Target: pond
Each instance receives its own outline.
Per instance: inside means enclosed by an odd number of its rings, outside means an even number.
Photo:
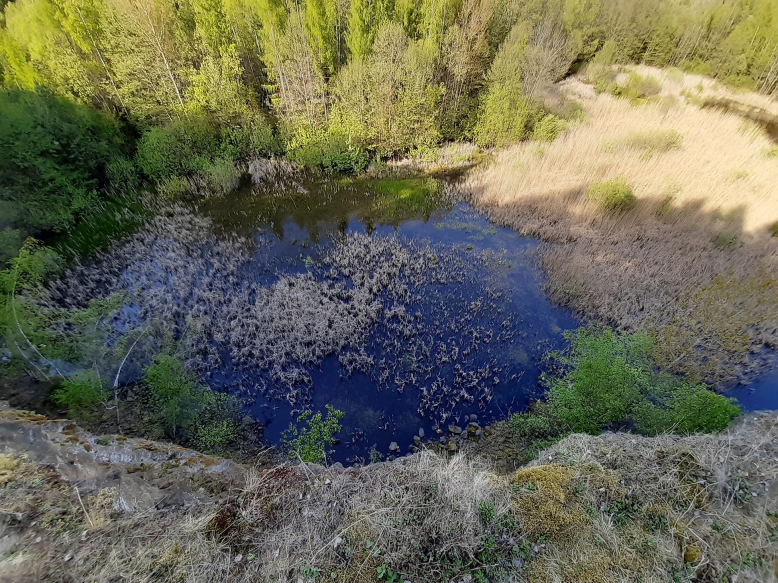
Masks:
[[[472,414],[482,425],[523,408],[537,394],[540,358],[549,350],[562,345],[562,331],[578,326],[569,311],[554,306],[542,292],[543,276],[533,260],[538,243],[491,224],[457,197],[453,184],[428,178],[398,180],[305,182],[294,178],[270,184],[247,186],[229,196],[167,206],[134,235],[125,236],[109,250],[75,267],[54,291],[61,304],[74,305],[119,291],[125,294],[121,312],[112,324],[117,335],[155,321],[186,349],[190,365],[211,388],[241,396],[248,412],[265,426],[265,440],[275,443],[300,412],[324,410],[328,404],[345,412],[336,461],[360,462],[372,448],[386,454],[394,441],[405,454],[421,428],[428,438],[449,424],[465,425]],[[139,375],[141,363],[136,363],[126,376]]]

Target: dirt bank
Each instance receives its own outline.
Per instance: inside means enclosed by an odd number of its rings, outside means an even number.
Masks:
[[[353,468],[312,466],[253,468],[159,443],[91,436],[74,426],[7,409],[0,414],[0,545],[0,581],[242,581],[457,581],[567,581],[571,583],[610,581],[707,581],[774,582],[778,544],[778,420],[773,413],[746,416],[723,435],[645,438],[628,434],[571,435],[525,467],[507,474],[495,472],[487,462],[459,454],[446,458],[426,451],[392,462]]]

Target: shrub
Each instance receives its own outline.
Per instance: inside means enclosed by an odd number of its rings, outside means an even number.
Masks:
[[[52,400],[56,405],[67,408],[73,417],[88,418],[91,414],[94,407],[106,398],[106,394],[101,385],[99,376],[94,369],[76,372],[72,377],[65,379],[52,395]]]
[[[778,145],[773,144],[763,150],[763,155],[768,158],[777,158],[778,156]]]
[[[314,416],[310,411],[303,414],[297,419],[298,423],[305,423],[304,427],[299,428],[292,424],[284,433],[283,442],[289,453],[290,457],[299,457],[303,462],[325,464],[328,456],[334,451],[330,447],[336,444],[337,440],[334,436],[343,429],[338,422],[345,414],[329,405],[326,405],[327,415],[323,420],[322,413],[318,411]]]
[[[628,211],[636,205],[637,199],[625,179],[619,178],[603,182],[592,184],[587,191],[586,195],[587,199],[596,202],[603,211],[611,213],[620,213]]]
[[[249,122],[242,124],[225,126],[221,128],[220,146],[218,156],[230,160],[241,160],[245,161],[262,157],[271,157],[282,152],[281,142],[276,135],[272,126],[264,117],[258,115]]]
[[[739,411],[734,401],[708,390],[702,384],[692,385],[676,376],[659,371],[650,355],[654,344],[649,337],[638,334],[617,334],[600,327],[565,333],[572,344],[568,353],[552,353],[552,359],[561,369],[543,379],[548,388],[548,405],[536,404],[533,412],[513,416],[510,422],[517,436],[531,439],[530,445],[536,450],[541,448],[543,441],[561,437],[566,430],[596,434],[603,428],[633,423],[636,431],[651,435],[667,431],[684,434],[717,431],[726,428]]]
[[[193,445],[205,451],[222,450],[238,438],[238,416],[240,412],[240,402],[231,395],[215,392],[197,382],[196,376],[186,370],[182,362],[176,357],[167,355],[156,358],[153,364],[145,369],[144,381],[148,391],[145,400],[150,412],[151,423],[162,429],[167,436],[174,438],[181,434],[191,441]]]
[[[619,336],[606,328],[581,329],[565,335],[572,343],[569,354],[555,354],[557,362],[569,368],[566,374],[547,379],[549,387],[548,400],[553,415],[565,426],[573,431],[597,434],[603,427],[624,422],[632,407],[648,389],[650,377],[650,365],[647,354],[651,346],[650,338],[637,334]]]
[[[666,432],[685,434],[717,432],[727,428],[732,420],[741,413],[734,400],[708,390],[704,385],[691,385],[683,384],[662,394],[656,395],[641,402],[634,412],[635,427],[639,432],[650,435]]]
[[[566,126],[565,122],[552,114],[547,114],[536,123],[532,135],[533,139],[541,141],[553,141],[565,130]]]
[[[309,135],[302,133],[298,135],[292,140],[287,154],[287,158],[298,164],[312,168],[319,168],[330,174],[343,172],[350,173],[362,173],[369,163],[369,155],[364,149],[349,143],[347,139],[339,135],[327,132],[320,132]]]
[[[625,85],[620,85],[614,82],[608,85],[607,90],[617,96],[625,97],[633,102],[640,102],[650,97],[657,95],[661,92],[662,86],[660,81],[653,77],[644,77],[632,71],[628,75]]]
[[[652,130],[641,132],[631,132],[618,138],[609,141],[604,144],[604,149],[608,151],[613,151],[621,147],[643,151],[649,156],[680,148],[684,139],[681,134],[674,130]]]
[[[721,231],[716,234],[713,239],[713,243],[717,248],[722,249],[730,249],[734,247],[738,241],[738,237],[737,233],[729,232],[725,231]]]
[[[205,177],[208,185],[213,192],[220,195],[227,194],[237,189],[240,183],[242,173],[231,160],[219,159],[209,164],[205,172]]]
[[[536,406],[533,411],[514,414],[509,420],[509,424],[514,433],[518,436],[523,438],[536,439],[546,438],[559,435],[560,430],[559,425],[557,420],[546,407]]]
[[[778,222],[773,223],[773,224],[770,229],[770,233],[772,237],[778,237]]]
[[[2,267],[13,257],[17,255],[22,245],[21,232],[17,229],[4,228],[6,229],[0,229],[0,267]]]
[[[133,161],[123,157],[116,157],[106,166],[106,175],[111,187],[117,191],[126,191],[134,189],[138,186],[139,179],[137,169]]]
[[[159,182],[157,185],[157,190],[161,197],[168,200],[175,200],[187,194],[190,190],[190,185],[186,178],[177,176],[173,176]]]
[[[68,99],[56,96],[42,88],[35,92],[12,89],[0,90],[0,200],[0,214],[3,224],[22,231],[24,235],[65,231],[74,225],[78,217],[96,203],[107,163],[119,155],[122,145],[118,124],[107,115]]]

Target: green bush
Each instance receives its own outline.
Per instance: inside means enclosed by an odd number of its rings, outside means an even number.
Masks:
[[[541,141],[553,141],[566,129],[566,125],[564,121],[552,114],[547,114],[535,124],[533,131],[532,138]]]
[[[624,422],[634,405],[649,388],[650,374],[650,364],[647,354],[651,346],[650,337],[636,334],[620,336],[605,328],[581,329],[565,335],[572,344],[569,354],[556,354],[556,361],[569,369],[565,375],[547,379],[549,385],[548,400],[554,416],[571,431],[597,434],[605,427]]]
[[[227,194],[237,189],[240,183],[242,172],[231,160],[217,159],[213,163],[209,164],[204,174],[208,185],[213,192],[222,195]]]
[[[171,200],[175,200],[187,194],[190,190],[190,185],[187,179],[179,176],[172,176],[162,180],[157,185],[157,191],[163,199]]]
[[[253,159],[278,155],[282,153],[281,143],[275,133],[272,125],[262,116],[256,116],[248,122],[240,124],[225,126],[221,128],[220,146],[218,156],[230,160],[237,160],[248,161]]]
[[[349,143],[347,139],[339,135],[327,132],[321,132],[310,135],[299,135],[291,142],[287,155],[288,159],[302,166],[321,169],[330,174],[339,173],[353,173],[358,174],[364,171],[370,160],[369,155],[365,150]]]
[[[205,451],[220,451],[238,438],[238,418],[240,411],[240,401],[229,395],[215,392],[198,383],[194,375],[186,370],[182,362],[174,356],[162,356],[156,358],[153,364],[146,368],[144,381],[148,391],[145,398],[153,425],[162,429],[167,436],[172,438],[183,436],[195,446]]]
[[[141,172],[154,181],[161,182],[175,176],[183,176],[204,170],[208,163],[216,157],[219,152],[219,136],[211,124],[204,119],[194,118],[186,121],[177,121],[164,126],[153,127],[145,132],[138,143],[136,163]]]
[[[97,405],[106,399],[106,393],[102,387],[99,375],[93,370],[78,371],[69,378],[64,380],[52,395],[52,400],[56,405],[67,408],[72,416],[78,418],[89,418]]]
[[[325,464],[328,456],[334,451],[329,448],[338,442],[334,436],[342,430],[339,421],[345,414],[329,405],[326,405],[327,415],[324,419],[321,412],[314,414],[307,412],[298,417],[298,423],[305,423],[304,427],[299,428],[292,423],[284,433],[282,440],[291,457],[300,458],[303,462]]]
[[[139,178],[137,168],[132,160],[122,157],[117,157],[110,161],[106,168],[106,175],[111,186],[114,190],[119,192],[132,190],[138,186]]]
[[[661,82],[652,76],[644,77],[632,71],[628,75],[626,83],[623,86],[613,82],[608,85],[607,90],[617,96],[624,97],[635,103],[641,102],[660,93],[662,88]]]
[[[726,428],[739,411],[734,401],[706,389],[704,385],[692,385],[677,377],[658,370],[651,356],[653,343],[649,337],[638,334],[616,334],[604,327],[582,328],[564,335],[572,343],[568,352],[551,354],[557,371],[542,378],[548,388],[547,405],[536,404],[532,412],[512,416],[510,423],[515,433],[536,449],[542,448],[544,440],[553,440],[570,431],[597,434],[604,428],[634,425],[637,431],[651,436],[665,431],[684,434],[717,431]]]
[[[726,231],[719,231],[713,238],[713,243],[717,248],[722,249],[730,249],[734,247],[738,241],[738,237],[737,233],[730,232]]]
[[[635,428],[643,434],[654,435],[664,432],[687,434],[717,432],[727,428],[733,419],[739,415],[740,411],[734,400],[710,391],[703,385],[689,385],[684,384],[662,394],[653,395],[651,399],[643,400],[636,408],[634,414]]]
[[[637,199],[625,179],[620,178],[592,184],[587,191],[586,198],[597,203],[601,210],[610,213],[622,213],[630,210],[636,205]]]
[[[16,256],[21,248],[22,242],[21,232],[17,229],[6,228],[4,229],[0,229],[0,268],[2,268],[11,258]]]
[[[778,237],[778,222],[773,223],[773,224],[770,229],[770,233],[772,237]]]
[[[514,433],[519,437],[531,439],[542,439],[559,435],[560,431],[559,423],[547,406],[543,404],[537,404],[532,411],[514,414],[509,418],[509,424]]]
[[[105,168],[109,161],[119,156],[123,143],[118,124],[107,115],[41,89],[36,93],[13,89],[1,89],[0,94],[0,214],[3,225],[22,231],[23,235],[65,231],[74,225],[78,217],[98,203],[98,189],[103,185]]]

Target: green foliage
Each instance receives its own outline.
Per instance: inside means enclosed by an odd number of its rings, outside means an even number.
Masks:
[[[330,174],[339,173],[361,173],[366,168],[369,161],[369,154],[363,149],[350,143],[341,135],[325,132],[321,132],[310,135],[299,133],[289,146],[287,158],[303,166],[320,169]]]
[[[703,385],[690,384],[675,376],[658,371],[651,355],[653,343],[649,337],[638,334],[617,334],[605,328],[581,328],[565,335],[571,343],[569,351],[552,355],[556,368],[554,374],[544,375],[543,381],[548,388],[547,404],[537,403],[531,412],[514,415],[509,421],[514,433],[536,450],[571,431],[598,434],[603,428],[633,425],[637,431],[649,435],[665,432],[686,434],[719,431],[726,428],[739,411],[733,400],[710,391]]]
[[[10,259],[18,254],[22,244],[21,232],[17,229],[5,228],[0,230],[0,267],[6,264]]]
[[[661,92],[661,82],[652,76],[644,77],[632,71],[628,75],[626,83],[622,85],[614,81],[608,85],[607,90],[616,96],[623,97],[634,103],[640,103],[644,101],[648,98],[657,95]]]
[[[510,427],[517,436],[533,440],[538,439],[544,439],[559,435],[561,429],[558,421],[548,407],[538,402],[531,412],[518,413],[511,416],[509,420]]]
[[[99,375],[95,370],[91,369],[77,372],[69,378],[62,381],[61,385],[57,387],[52,395],[52,400],[56,405],[67,408],[72,416],[78,418],[89,418],[94,408],[106,399],[107,395],[103,389]]]
[[[670,390],[651,394],[650,398],[639,403],[634,412],[635,428],[643,434],[654,435],[664,432],[687,434],[717,432],[727,428],[732,420],[741,412],[734,400],[707,390],[704,385],[694,385],[682,384]]]
[[[521,23],[514,26],[496,55],[488,74],[486,88],[483,94],[479,115],[474,131],[474,139],[480,146],[502,146],[524,139],[532,127],[536,109],[524,95],[521,80],[521,68],[528,39],[525,26]]]
[[[194,375],[186,370],[181,360],[174,356],[167,355],[157,357],[152,365],[145,369],[144,382],[148,391],[145,399],[147,404],[152,424],[162,429],[168,437],[174,438],[182,434],[192,442],[194,446],[207,451],[218,451],[236,440],[238,436],[237,421],[240,405],[232,396],[212,391],[199,383]]]
[[[770,233],[772,237],[778,237],[778,222],[775,222],[770,228]]]
[[[136,163],[141,172],[154,181],[160,182],[175,176],[184,176],[205,170],[207,163],[215,157],[219,149],[218,134],[208,121],[200,118],[174,122],[165,126],[154,127],[145,132],[138,143]]]
[[[567,125],[563,120],[552,114],[546,114],[536,123],[532,135],[532,139],[540,141],[553,141],[566,129]]]
[[[327,415],[323,419],[321,411],[314,414],[310,412],[303,413],[298,419],[298,423],[305,423],[304,427],[298,427],[292,424],[284,433],[282,440],[289,453],[290,457],[299,458],[304,462],[311,463],[326,464],[327,456],[332,453],[331,447],[336,444],[337,440],[334,436],[340,432],[342,428],[338,421],[346,414],[330,406],[326,405]]]
[[[495,512],[495,508],[494,504],[490,501],[486,500],[480,500],[478,503],[479,516],[481,520],[485,525],[489,525],[494,519]]]
[[[738,238],[737,233],[725,231],[719,231],[713,238],[713,243],[717,248],[725,250],[733,248],[737,244]]]
[[[601,210],[610,213],[622,213],[631,210],[637,204],[637,199],[624,178],[618,178],[602,182],[592,184],[588,189],[586,195],[587,199],[597,203]]]
[[[26,234],[38,234],[63,231],[71,227],[80,215],[96,204],[106,165],[120,154],[121,141],[118,126],[109,116],[42,90],[37,93],[13,89],[0,90],[0,149],[0,215],[4,224],[20,230]]]
[[[177,176],[174,176],[164,179],[157,183],[157,191],[162,198],[168,200],[175,200],[182,197],[190,192],[190,185],[187,179]]]
[[[570,368],[565,375],[549,378],[548,401],[556,418],[565,426],[575,432],[598,434],[602,428],[625,421],[633,405],[649,389],[651,376],[648,355],[652,342],[648,337],[640,335],[617,335],[610,330],[582,328],[565,336],[572,344],[570,353],[556,355],[557,362]]]
[[[217,194],[226,194],[235,190],[239,186],[242,174],[241,170],[237,168],[234,162],[220,158],[207,165],[203,174],[210,189]]]

